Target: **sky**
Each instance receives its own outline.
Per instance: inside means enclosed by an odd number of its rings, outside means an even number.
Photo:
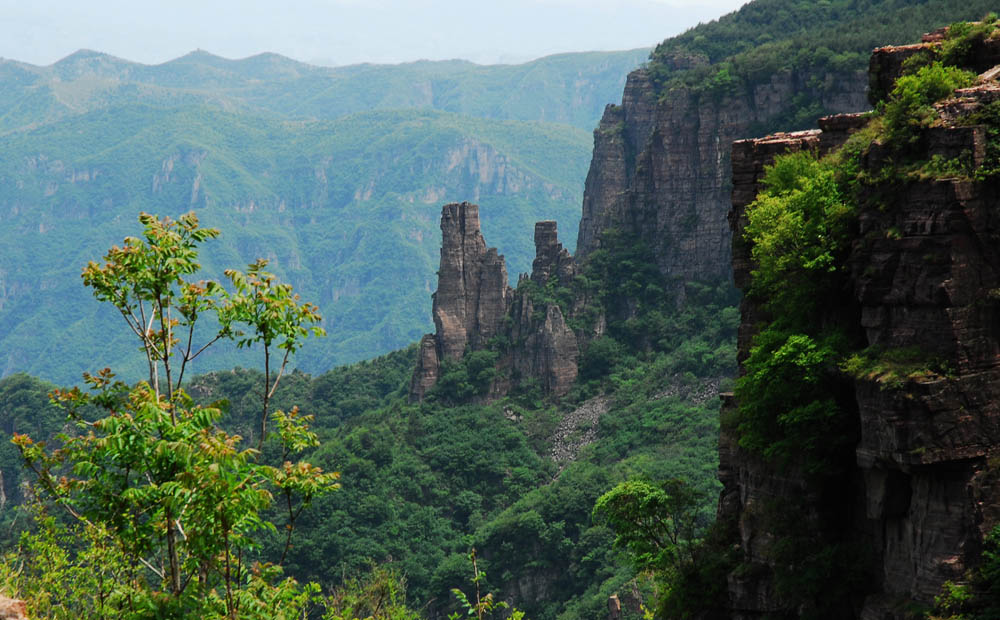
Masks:
[[[170,0],[0,0],[0,57],[42,65],[50,64],[80,49],[90,49],[146,64],[158,64],[198,49],[229,58],[242,58],[263,52],[273,52],[314,64],[341,65],[364,62],[395,63],[417,60],[463,58],[484,64],[522,62],[549,54],[573,51],[620,50],[651,46],[664,39],[739,8],[746,0]]]

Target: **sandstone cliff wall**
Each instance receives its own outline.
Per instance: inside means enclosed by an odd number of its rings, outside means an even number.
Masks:
[[[526,379],[537,381],[546,393],[560,395],[567,391],[576,377],[580,343],[558,304],[549,303],[540,308],[527,292],[513,290],[508,284],[505,263],[495,248],[488,248],[480,230],[478,206],[467,203],[445,205],[441,213],[442,245],[437,290],[433,296],[433,314],[436,332],[423,337],[410,391],[411,401],[421,400],[440,378],[441,366],[444,360],[458,361],[466,352],[490,349],[492,338],[501,337],[492,345],[498,354],[497,378],[489,388],[486,398],[499,398]],[[543,221],[535,225],[536,254],[530,278],[536,287],[543,288],[554,278],[561,282],[570,282],[576,273],[576,264],[559,242],[555,221]]]
[[[724,485],[718,518],[736,522],[744,567],[729,577],[731,618],[757,618],[784,610],[773,576],[775,534],[762,516],[765,505],[799,504],[808,524],[824,537],[868,550],[856,558],[857,567],[870,578],[834,617],[857,617],[869,620],[903,619],[908,605],[931,605],[946,580],[962,581],[979,560],[984,535],[1000,521],[1000,471],[995,467],[1000,450],[1000,313],[992,291],[1000,290],[1000,184],[995,180],[978,181],[956,178],[910,179],[887,193],[874,188],[861,196],[859,222],[849,258],[851,288],[838,311],[854,321],[865,345],[891,350],[914,348],[946,370],[890,380],[875,375],[846,378],[856,436],[849,469],[835,492],[838,502],[831,506],[829,489],[819,490],[801,470],[768,464],[741,450],[731,428],[720,437],[720,478]],[[743,240],[744,210],[756,195],[764,167],[779,153],[804,149],[823,151],[835,147],[860,120],[857,116],[826,119],[819,130],[737,142],[733,148],[733,206],[729,217],[733,232],[733,272],[737,287],[746,290],[751,270],[750,249]],[[924,155],[969,153],[977,166],[983,159],[984,128],[952,126],[951,121],[996,97],[997,85],[989,83],[963,91],[940,107],[945,123],[926,132]],[[872,61],[872,83],[886,93],[912,47],[877,49]],[[744,360],[763,310],[744,298],[739,339],[740,361]],[[871,148],[862,165],[874,173],[886,160],[878,143]],[[739,405],[726,397],[724,411]]]
[[[639,69],[628,76],[621,106],[608,106],[597,130],[591,167],[586,182],[582,217],[578,234],[576,257],[579,262],[600,246],[601,231],[615,227],[644,240],[654,251],[659,268],[668,278],[705,280],[730,277],[730,232],[726,219],[730,204],[730,145],[787,114],[796,95],[812,92],[831,113],[856,112],[867,109],[865,74],[815,76],[791,72],[775,74],[768,83],[756,85],[745,92],[714,96],[679,87],[660,96],[647,70]]]

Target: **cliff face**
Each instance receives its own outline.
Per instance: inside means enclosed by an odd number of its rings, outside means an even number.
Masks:
[[[421,341],[418,365],[411,380],[410,399],[421,400],[440,377],[443,360],[457,361],[468,351],[489,350],[492,338],[499,337],[506,345],[492,344],[499,354],[497,378],[492,382],[487,395],[491,398],[500,397],[524,380],[537,380],[546,393],[561,395],[567,391],[577,375],[577,361],[580,346],[559,305],[551,302],[538,307],[529,293],[512,290],[508,284],[504,259],[495,248],[488,248],[480,231],[478,207],[467,203],[445,205],[441,214],[442,244],[437,290],[433,297],[433,311],[436,333],[425,335]],[[576,264],[559,242],[555,221],[542,221],[535,225],[536,254],[530,279],[537,287],[545,287],[552,279],[569,283],[576,273]]]
[[[815,76],[790,72],[781,74],[745,93],[715,97],[685,89],[673,89],[661,98],[646,70],[640,69],[629,74],[620,106],[608,105],[594,136],[594,152],[586,183],[575,258],[558,244],[555,222],[540,222],[535,229],[536,255],[530,280],[543,289],[554,275],[563,287],[569,284],[589,255],[600,247],[602,231],[616,229],[651,248],[661,274],[678,285],[686,280],[728,280],[730,271],[730,231],[726,221],[730,190],[730,144],[736,139],[787,114],[793,95],[812,89],[825,107],[835,111],[856,111],[865,108],[865,76],[856,74]],[[591,332],[570,329],[566,321],[590,301],[579,296],[566,307],[548,302],[542,309],[536,299],[501,287],[494,258],[486,257],[471,207],[445,207],[442,221],[443,241],[439,286],[434,303],[436,334],[423,337],[419,364],[411,386],[411,399],[419,400],[437,380],[442,358],[458,359],[466,348],[479,351],[492,336],[503,335],[512,345],[500,355],[497,378],[488,395],[499,398],[524,379],[536,379],[549,394],[563,394],[576,377],[579,354],[588,339],[603,329],[601,319]],[[635,309],[627,301],[609,312],[626,319]],[[696,59],[678,59],[678,68],[688,68]],[[683,285],[668,292],[683,301]],[[476,233],[468,237],[462,231],[474,228]],[[479,264],[493,264],[484,272]]]
[[[740,449],[733,429],[725,429],[720,440],[720,478],[724,486],[718,518],[737,523],[744,568],[729,577],[730,609],[733,618],[756,618],[784,609],[773,577],[775,532],[761,517],[765,506],[785,503],[803,506],[806,521],[824,540],[850,544],[869,551],[856,557],[856,566],[870,578],[835,617],[902,619],[909,604],[931,605],[946,580],[962,581],[979,560],[984,536],[1000,521],[1000,474],[995,465],[1000,443],[1000,333],[995,300],[1000,286],[1000,221],[994,208],[1000,198],[1000,182],[958,176],[951,178],[911,178],[891,188],[873,186],[860,192],[858,226],[848,257],[850,288],[837,311],[852,319],[865,344],[875,350],[912,350],[944,370],[887,378],[876,373],[844,378],[856,435],[848,469],[835,493],[836,505],[801,470],[765,463]],[[737,286],[745,290],[750,278],[750,249],[742,239],[746,207],[755,197],[764,168],[779,153],[807,149],[826,151],[842,143],[845,133],[862,122],[859,117],[840,117],[822,121],[820,130],[737,142],[733,148],[733,270]],[[983,161],[986,128],[957,126],[955,122],[997,96],[995,82],[957,92],[959,96],[939,106],[943,122],[925,132],[921,157],[969,155],[974,167]],[[913,46],[877,49],[872,61],[872,84],[886,93]],[[740,361],[745,360],[763,310],[755,302],[744,298],[739,339]],[[885,148],[875,142],[861,163],[873,175],[885,164]],[[723,408],[731,411],[738,404],[728,397]]]
[[[842,530],[849,529],[857,507],[851,500],[858,493],[856,475],[846,476],[843,487],[833,491],[817,487],[802,468],[794,464],[779,467],[741,449],[737,429],[723,423],[720,428],[719,457],[719,478],[723,486],[719,501],[718,522],[735,524],[741,553],[741,569],[730,574],[728,580],[730,618],[741,620],[776,615],[780,617],[790,612],[777,591],[774,572],[775,544],[787,536],[787,532],[775,532],[769,513],[794,506],[802,526],[822,541],[842,541]],[[757,195],[765,169],[780,154],[807,150],[825,152],[840,145],[852,129],[865,122],[856,114],[822,120],[832,131],[813,130],[778,134],[764,138],[739,141],[732,145],[733,193],[729,220],[732,231],[732,269],[736,286],[745,291],[749,286],[753,266],[749,247],[743,240],[746,223],[745,210]],[[741,366],[749,355],[753,337],[767,313],[755,299],[743,297],[740,308],[742,318],[738,332],[738,359]],[[731,419],[738,404],[731,395],[723,395],[722,420]],[[827,610],[826,618],[851,617],[851,601],[844,600],[844,609]]]
[[[411,399],[419,400],[438,379],[441,361],[461,359],[467,348],[477,350],[485,348],[488,341],[496,335],[511,302],[512,292],[509,286],[504,258],[493,248],[488,248],[481,233],[478,206],[463,202],[445,205],[442,210],[441,226],[442,242],[437,291],[433,295],[433,317],[437,333],[425,335],[421,342],[417,368],[411,383]]]
[[[672,89],[660,99],[647,70],[639,69],[628,76],[621,106],[608,106],[595,135],[594,154],[586,182],[582,217],[578,234],[576,259],[580,261],[599,247],[601,232],[612,227],[639,237],[653,249],[660,271],[669,278],[705,280],[730,277],[730,232],[725,219],[730,205],[730,144],[787,113],[794,96],[814,92],[825,108],[833,112],[856,112],[866,108],[864,76],[855,74],[815,76],[790,72],[775,74],[768,83],[755,86],[750,92],[713,96],[683,88]]]

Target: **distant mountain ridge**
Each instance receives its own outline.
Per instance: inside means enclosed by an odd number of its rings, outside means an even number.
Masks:
[[[596,124],[605,105],[619,97],[626,73],[648,58],[649,48],[617,52],[587,52],[552,55],[519,65],[479,65],[463,60],[421,61],[397,65],[360,64],[341,67],[314,66],[269,52],[234,61],[199,50],[158,65],[144,65],[90,50],[80,50],[46,67],[5,59],[0,61],[0,81],[7,91],[0,95],[0,133],[109,105],[140,101],[158,105],[198,102],[298,119],[332,119],[358,112],[376,109],[427,108],[480,117],[507,120],[536,120],[568,124],[590,131]],[[30,101],[31,111],[20,106]]]

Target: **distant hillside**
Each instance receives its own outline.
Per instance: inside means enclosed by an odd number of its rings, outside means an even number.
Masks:
[[[534,220],[555,219],[575,228],[591,144],[589,133],[605,104],[618,98],[626,73],[645,58],[648,50],[563,54],[521,65],[481,66],[463,61],[422,62],[393,66],[315,67],[270,53],[232,61],[200,51],[151,67],[84,49],[46,68],[0,60],[0,289],[0,377],[20,370],[59,382],[77,381],[95,348],[125,350],[104,339],[113,317],[99,314],[77,277],[82,266],[135,230],[139,210],[173,216],[194,208],[207,225],[223,228],[223,238],[204,255],[217,278],[224,267],[241,266],[261,255],[272,260],[271,267],[322,307],[329,337],[296,360],[300,367],[313,372],[404,347],[430,328],[428,314],[440,237],[437,221],[441,203],[472,200],[483,206],[484,228],[507,254],[512,277],[529,270],[533,252],[530,233]],[[243,358],[225,351],[206,361],[201,370],[238,366]],[[114,355],[115,369],[126,370],[132,362]]]
[[[407,345],[429,328],[428,312],[439,243],[438,216],[442,202],[467,199],[482,203],[486,229],[508,250],[513,272],[530,270],[532,224],[538,218],[573,219],[578,208],[591,142],[586,132],[567,126],[475,119],[434,111],[369,112],[334,121],[281,121],[200,106],[163,110],[134,105],[92,112],[0,138],[0,298],[0,375],[23,370],[56,381],[76,381],[96,350],[114,350],[115,369],[126,369],[129,348],[106,340],[107,326],[118,317],[102,312],[79,281],[80,268],[139,227],[134,219],[140,210],[175,215],[194,208],[205,224],[223,229],[222,238],[205,248],[206,268],[217,278],[224,267],[243,266],[259,256],[271,259],[271,267],[322,308],[329,337],[308,349],[297,363],[312,372]],[[239,357],[224,354],[206,362],[205,369],[240,365]]]
[[[647,59],[650,49],[560,54],[517,65],[480,66],[466,61],[421,61],[398,65],[355,65],[335,68],[311,66],[276,54],[264,54],[232,61],[199,50],[160,65],[144,65],[83,49],[45,68],[6,59],[0,63],[0,133],[100,108],[140,102],[160,106],[207,104],[287,118],[333,119],[357,112],[379,109],[434,109],[483,118],[542,121],[568,124],[590,131],[596,124],[605,105],[619,99],[626,74]]]

